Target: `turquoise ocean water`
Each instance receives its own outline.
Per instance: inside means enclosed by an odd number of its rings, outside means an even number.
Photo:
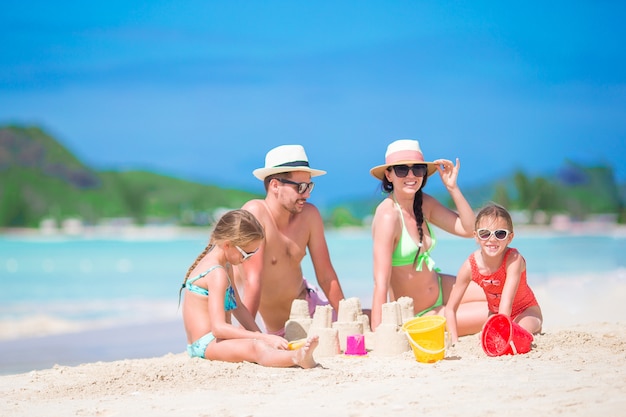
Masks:
[[[177,309],[178,291],[186,270],[206,244],[207,238],[200,234],[177,237],[144,239],[57,237],[32,237],[0,236],[0,323],[19,321],[31,318],[56,320],[85,325],[103,325],[128,324],[175,319],[180,316]],[[574,280],[578,277],[616,271],[622,276],[626,268],[626,236],[613,233],[566,235],[550,233],[540,234],[520,231],[511,245],[518,248],[527,260],[530,285],[545,283],[553,278]],[[345,231],[327,231],[327,238],[332,260],[347,297],[359,297],[364,308],[371,305],[372,275],[371,237],[368,230]],[[474,240],[457,238],[438,232],[439,241],[433,255],[443,272],[455,274],[462,262],[475,247]],[[304,275],[311,278],[315,275],[307,257],[303,265]]]

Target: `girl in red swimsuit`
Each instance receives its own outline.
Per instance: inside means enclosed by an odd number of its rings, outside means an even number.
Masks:
[[[465,291],[470,282],[474,281],[483,288],[487,298],[490,314],[505,314],[532,334],[540,333],[542,326],[542,313],[537,301],[527,282],[525,260],[517,250],[508,246],[514,237],[511,215],[503,208],[495,204],[490,204],[482,209],[476,216],[474,236],[479,247],[463,264],[458,272],[456,281],[449,298],[445,313],[448,329],[453,343],[458,340],[456,317],[456,312]]]

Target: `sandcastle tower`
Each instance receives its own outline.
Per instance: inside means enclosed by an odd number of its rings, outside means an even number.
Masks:
[[[319,343],[314,353],[314,358],[333,356],[340,353],[340,347],[338,333],[339,333],[337,329],[332,328],[332,315],[333,309],[329,304],[324,306],[317,306],[308,332],[308,336],[319,335]]]
[[[308,303],[306,300],[299,299],[295,299],[292,303],[289,320],[285,323],[285,337],[288,341],[292,341],[304,338],[306,338],[312,323],[313,319],[310,319]]]
[[[362,313],[360,301],[357,297],[353,297],[344,300],[340,300],[337,321],[332,324],[332,328],[338,330],[338,337],[340,346],[340,350],[345,352],[346,349],[347,337],[353,335],[371,333],[368,316]],[[366,336],[365,344],[368,345]]]
[[[374,334],[374,353],[378,355],[388,356],[402,353],[411,349],[408,340],[401,327],[404,322],[413,317],[413,300],[408,297],[402,297],[397,301],[390,302],[382,305],[382,316],[381,321]]]
[[[410,319],[414,318],[414,308],[413,299],[410,297],[400,297],[397,301],[400,307],[401,319],[401,325],[405,323]]]

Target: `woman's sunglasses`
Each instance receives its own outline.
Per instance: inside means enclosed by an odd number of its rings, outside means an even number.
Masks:
[[[276,178],[280,183],[287,184],[296,185],[298,194],[304,194],[307,190],[311,193],[314,187],[314,183],[312,182],[300,182],[300,183],[285,179],[281,178]]]
[[[423,164],[416,164],[411,166],[405,165],[394,165],[391,167],[395,173],[397,177],[402,178],[406,177],[411,170],[415,177],[424,177],[427,173],[427,166]]]
[[[476,231],[477,232],[477,236],[482,240],[486,240],[490,239],[492,235],[495,236],[496,239],[501,241],[506,239],[508,236],[510,232],[508,230],[504,229],[500,229],[492,231],[488,229],[484,228],[481,228]]]
[[[243,249],[236,245],[237,246],[235,246],[242,255],[243,257],[242,262],[253,256],[259,249],[259,248],[251,252],[247,252],[243,250]]]

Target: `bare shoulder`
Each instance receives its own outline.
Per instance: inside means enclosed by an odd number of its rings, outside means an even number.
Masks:
[[[464,281],[470,281],[472,276],[472,271],[471,258],[473,257],[479,270],[482,266],[482,260],[480,256],[480,250],[476,250],[469,255],[462,263],[457,274],[457,279],[459,282]]]
[[[399,212],[394,205],[392,199],[386,198],[376,207],[374,218],[374,222],[381,223],[393,223],[399,220]]]
[[[258,199],[254,199],[246,202],[242,207],[242,209],[249,211],[253,213],[260,210],[264,204],[264,200]]]
[[[376,243],[383,244],[389,244],[389,242],[395,240],[401,232],[401,226],[402,222],[400,217],[401,215],[399,211],[395,206],[392,200],[388,198],[381,202],[376,209],[372,224],[372,234]]]
[[[422,210],[427,219],[431,219],[433,213],[437,211],[440,207],[444,207],[438,200],[429,194],[423,192],[422,197]]]
[[[510,265],[516,262],[525,263],[525,261],[523,257],[519,252],[518,250],[514,248],[510,248],[509,251],[507,258],[507,264]]]
[[[267,209],[264,200],[260,199],[256,199],[246,202],[241,208],[248,211],[254,215],[259,221],[263,221],[263,220],[267,215]]]
[[[442,204],[436,198],[431,195],[427,193],[423,192],[422,195],[422,204],[425,205],[432,205],[437,206]]]
[[[462,267],[466,267],[471,269],[471,259],[473,258],[474,262],[479,266],[483,266],[483,262],[480,249],[477,249],[471,253],[470,254],[465,260],[462,265]]]
[[[315,222],[322,221],[322,217],[320,211],[316,206],[308,202],[304,204],[302,212],[300,213],[299,220],[301,222],[305,222],[310,223]]]

